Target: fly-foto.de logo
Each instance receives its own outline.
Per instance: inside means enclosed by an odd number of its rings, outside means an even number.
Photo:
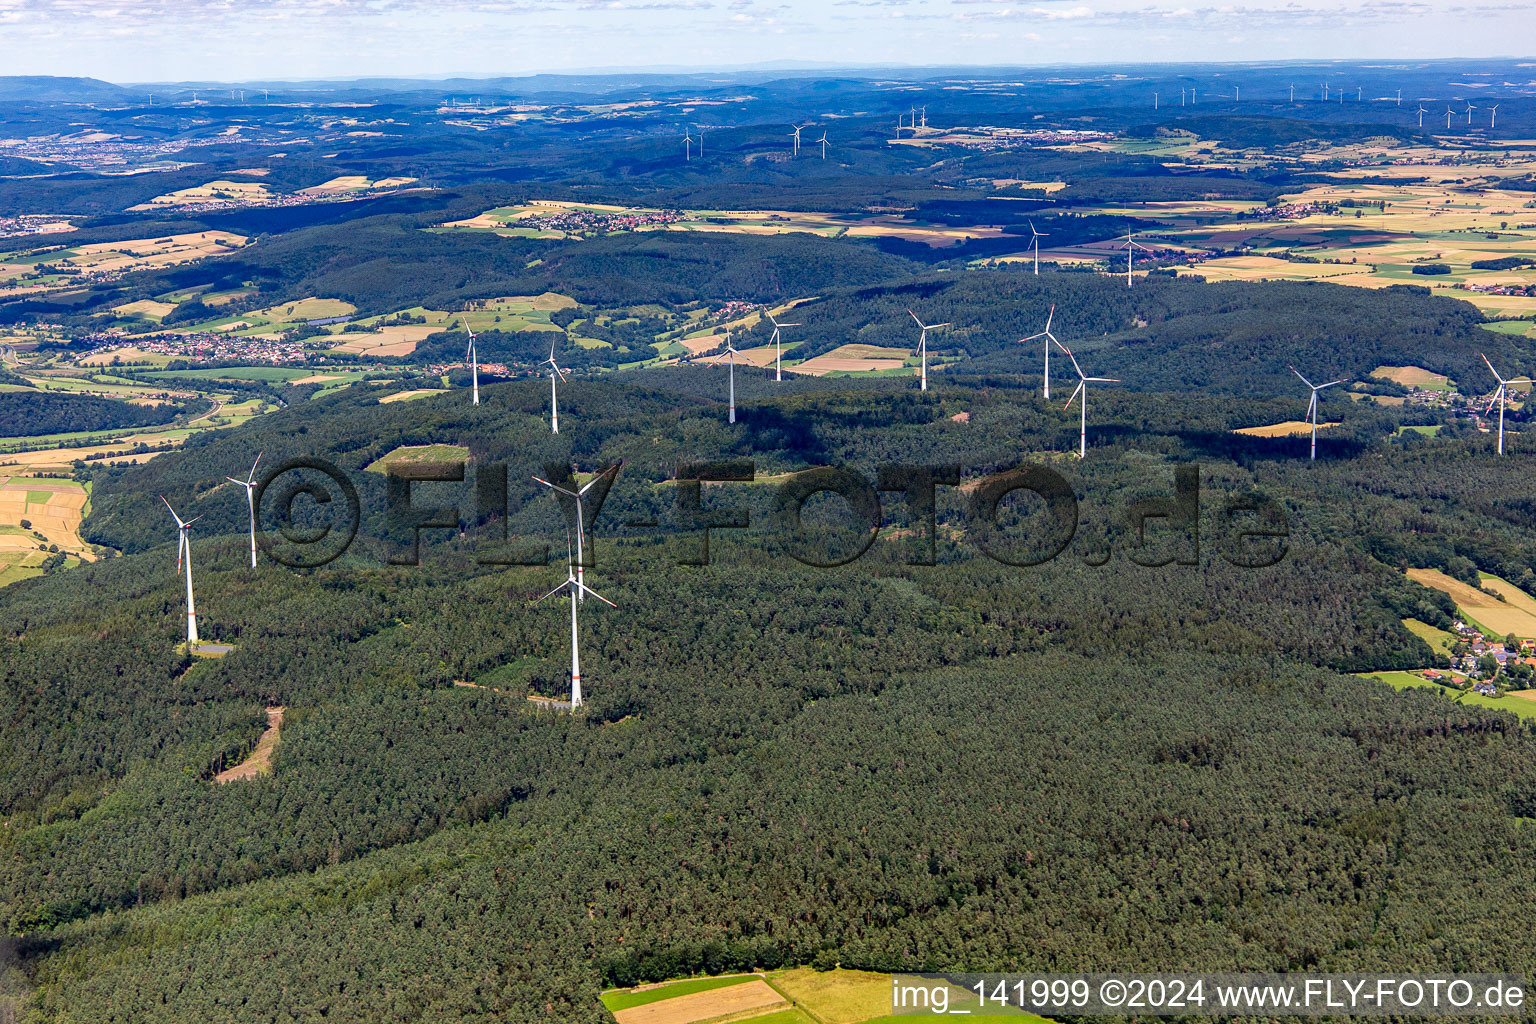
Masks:
[[[1028,464],[968,480],[959,464],[880,466],[872,478],[848,466],[817,467],[771,480],[771,495],[755,520],[745,487],[763,488],[751,459],[679,464],[672,480],[669,522],[652,517],[606,522],[632,538],[653,530],[675,541],[677,565],[711,565],[710,537],[718,531],[759,529],[783,552],[803,565],[828,568],[850,564],[867,552],[887,523],[887,505],[903,505],[909,565],[936,565],[941,487],[958,490],[965,528],[952,534],[999,563],[1020,567],[1037,566],[1063,556],[1078,536],[1083,505],[1067,478],[1045,465]],[[1120,518],[1119,549],[1131,563],[1147,567],[1200,565],[1203,541],[1225,562],[1245,569],[1276,565],[1286,556],[1290,525],[1282,503],[1260,492],[1203,495],[1199,465],[1175,464],[1164,493],[1131,501]],[[342,470],[325,460],[305,456],[273,465],[255,486],[252,517],[257,546],[282,565],[313,569],[335,560],[353,544],[363,521],[360,493]],[[466,484],[470,464],[463,460],[390,466],[385,473],[385,524],[396,545],[387,558],[392,565],[421,564],[422,531],[464,529],[460,504],[423,503],[418,485]],[[622,475],[621,461],[579,483],[571,465],[552,464],[526,476],[557,498],[577,564],[592,566],[591,539],[599,533],[603,507]],[[544,565],[551,558],[548,545],[508,551],[509,464],[476,463],[471,494],[477,520],[500,525],[474,551],[479,563],[495,565]],[[825,524],[809,525],[804,515],[809,501],[824,494],[841,507],[837,544],[827,542]],[[1079,556],[1088,565],[1104,565],[1112,555],[1110,547],[1098,543]],[[1009,511],[1023,503],[1028,515]]]

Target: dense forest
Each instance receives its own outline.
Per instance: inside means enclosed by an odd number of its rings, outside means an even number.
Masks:
[[[190,403],[170,400],[154,405],[132,404],[126,401],[86,395],[40,394],[33,392],[0,392],[0,436],[37,436],[80,431],[151,426],[168,423],[195,405],[207,408],[207,402]]]

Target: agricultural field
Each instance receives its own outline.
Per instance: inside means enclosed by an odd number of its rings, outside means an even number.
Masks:
[[[537,331],[558,332],[562,329],[550,322],[551,313],[577,305],[569,297],[550,292],[532,296],[504,296],[477,302],[471,309],[460,312],[415,307],[380,316],[361,319],[337,328],[329,340],[330,349],[337,352],[394,358],[409,356],[420,342],[440,331],[455,328],[466,321],[475,331],[497,330],[506,332]],[[425,322],[388,323],[397,318],[419,319]]]
[[[905,369],[913,355],[908,351],[861,344],[847,344],[794,365],[793,372],[817,376],[832,374],[868,372],[897,372]],[[938,364],[930,353],[929,368],[931,373]]]
[[[1453,646],[1457,641],[1455,634],[1442,630],[1416,619],[1406,618],[1401,621],[1409,631],[1422,640],[1435,652],[1449,657]]]
[[[0,527],[8,530],[0,536],[0,550],[9,553],[35,551],[39,544],[56,545],[59,550],[78,558],[94,560],[95,554],[78,534],[80,523],[88,511],[89,494],[84,486],[71,480],[22,476],[0,476]]]
[[[705,1021],[745,1021],[754,1024],[882,1024],[919,1019],[911,1016],[893,1016],[893,980],[890,974],[836,968],[824,971],[797,968],[763,973],[693,978],[604,992],[600,999],[619,1024],[700,1024]],[[970,990],[950,987],[950,1012],[961,1013],[982,1024],[1049,1024],[1047,1019],[1029,1013],[979,1014],[966,1007],[976,999]]]
[[[1406,386],[1423,390],[1444,391],[1451,390],[1452,382],[1444,375],[1416,366],[1380,366],[1371,371],[1370,376],[1384,379]]]
[[[364,469],[369,472],[385,473],[391,466],[417,465],[467,461],[469,457],[469,449],[460,446],[445,444],[433,444],[420,446],[404,446],[395,449],[376,460]]]
[[[128,208],[134,212],[152,210],[158,207],[177,207],[195,203],[202,204],[225,202],[230,204],[260,202],[272,199],[273,195],[264,183],[216,179],[201,185],[178,190],[155,197],[143,203]]]
[[[674,210],[541,200],[488,210],[474,217],[440,224],[431,231],[484,231],[508,237],[551,239],[581,238],[621,231],[684,231],[766,235],[808,233],[828,237],[894,237],[938,247],[957,244],[967,238],[996,237],[1003,235],[1000,225],[971,225],[960,227],[924,223],[895,214],[848,215],[782,210]]]
[[[1500,594],[1503,599],[1470,586],[1435,569],[1410,568],[1406,570],[1409,577],[1424,586],[1444,592],[1451,597],[1470,625],[1474,625],[1485,633],[1501,637],[1511,633],[1520,638],[1536,638],[1536,601],[1506,581],[1488,574],[1480,573],[1484,589]]]
[[[1273,438],[1279,437],[1310,436],[1312,426],[1311,422],[1291,420],[1273,424],[1233,429],[1233,433],[1256,437]],[[1339,426],[1339,422],[1324,422],[1320,421],[1317,425],[1318,430]]]
[[[152,238],[86,244],[72,247],[54,246],[22,252],[0,260],[0,288],[23,292],[57,291],[91,281],[113,277],[139,270],[176,266],[237,251],[250,241],[244,236],[222,231],[203,231]]]

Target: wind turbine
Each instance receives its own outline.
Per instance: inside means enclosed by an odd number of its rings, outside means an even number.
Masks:
[[[700,130],[700,138],[697,140],[700,147],[700,153],[701,159],[704,155],[705,149],[704,150],[706,127],[702,125],[697,125]]]
[[[825,160],[828,143],[825,131],[824,131],[821,137],[818,141],[822,148],[821,159]]]
[[[1446,128],[1449,129],[1454,112],[1448,105],[1446,113]]]
[[[1289,366],[1293,373],[1311,389],[1311,396],[1308,409],[1308,415],[1311,425],[1311,441],[1310,458],[1315,461],[1316,453],[1318,393],[1325,388],[1346,382],[1347,379],[1340,379],[1320,385],[1315,385],[1305,377],[1293,366]]]
[[[734,389],[734,368],[735,358],[739,353],[734,347],[730,333],[726,332],[726,350],[710,360],[710,365],[716,365],[722,359],[727,359],[729,363],[729,409],[728,422],[734,424],[736,420],[736,413]]]
[[[188,645],[196,645],[199,641],[196,620],[191,568],[189,531],[191,527],[201,516],[185,521],[181,520],[169,504],[162,494],[162,500],[176,521],[179,533],[178,542],[177,569],[179,573],[185,561],[186,597],[186,636]]]
[[[614,608],[616,605],[579,581],[571,565],[571,559],[568,551],[568,579],[541,598],[541,602],[563,590],[569,589],[571,600],[571,705],[573,710],[582,705],[581,677],[580,673],[577,604],[580,597],[587,593]]]
[[[1289,101],[1294,103],[1294,84],[1290,84],[1289,89]]]
[[[1494,104],[1491,108],[1490,130],[1494,128],[1496,124],[1496,114],[1499,104]]]
[[[685,126],[685,162],[691,160],[691,147],[694,141],[689,131]]]
[[[257,545],[255,531],[256,522],[255,517],[254,495],[256,488],[254,481],[254,475],[262,453],[258,453],[247,479],[243,481],[232,477],[226,477],[226,479],[244,488],[246,492],[248,500],[250,528],[250,556],[252,569],[257,566]]]
[[[1058,343],[1051,332],[1051,326],[1054,315],[1054,303],[1050,308],[1047,324],[1043,331],[1032,336],[1021,339],[1020,344],[1039,339],[1044,337],[1044,386],[1043,397],[1048,400],[1050,396],[1050,347],[1053,342]]]
[[[1154,110],[1157,111],[1159,104],[1159,95],[1155,90],[1154,95]]]
[[[1429,112],[1421,105],[1418,109],[1419,121],[1418,127],[1422,130],[1424,115]]]
[[[950,326],[950,322],[929,325],[920,320],[909,308],[908,313],[920,327],[921,331],[919,350],[921,357],[921,390],[926,391],[928,387],[927,372],[927,355],[926,342],[927,332],[931,329]]]
[[[1503,455],[1504,418],[1506,399],[1506,385],[1517,383],[1532,383],[1531,379],[1521,377],[1504,379],[1495,371],[1485,355],[1480,353],[1485,363],[1498,381],[1499,385],[1491,399],[1488,406],[1490,410],[1496,400],[1499,404],[1500,410],[1498,440],[1498,454]]]
[[[926,129],[927,125],[926,106],[925,104],[921,109],[922,113],[921,118],[921,123],[922,127]]]
[[[559,367],[554,357],[555,342],[552,340],[549,357],[542,363],[550,366],[551,391],[551,433],[558,433],[557,380],[563,383],[566,379],[565,374],[569,370]]]
[[[1047,235],[1050,233],[1041,233],[1036,230],[1031,220],[1029,222],[1032,234],[1032,244],[1034,251],[1034,274],[1038,277],[1039,263],[1039,238]]]
[[[1400,87],[1397,91],[1396,105],[1401,106],[1402,95],[1402,91]]]
[[[537,476],[531,478],[538,483],[573,499],[576,506],[577,536],[575,565],[577,582],[584,585],[584,563],[586,547],[584,531],[584,514],[582,498],[588,490],[604,477],[618,472],[623,464],[621,460],[575,491],[569,490]],[[577,594],[578,601],[584,599]]]
[[[797,157],[801,143],[801,130],[809,124],[802,125],[790,125],[793,129],[792,133],[793,143],[793,154]]]
[[[478,381],[478,360],[475,336],[466,319],[460,322],[468,335],[468,345],[466,351],[466,358],[471,362],[472,374],[472,404],[478,406],[479,402]]]
[[[1134,241],[1133,235],[1128,234],[1124,247],[1127,252],[1127,281],[1128,287],[1132,287],[1132,264],[1134,249],[1139,248],[1149,253],[1153,253],[1153,250]]]
[[[1079,384],[1064,407],[1068,409],[1081,393],[1082,399],[1080,406],[1080,443],[1079,458],[1086,458],[1086,400],[1087,384],[1091,382],[1118,383],[1118,379],[1098,377],[1089,377],[1083,374],[1073,355],[1067,347],[1056,341],[1059,348],[1068,355],[1079,378]]]
[[[801,326],[801,323],[780,323],[771,313],[767,313],[768,318],[774,327],[771,339],[776,348],[775,361],[775,381],[782,381],[781,368],[781,348],[780,331],[783,326]]]
[[[1467,118],[1467,124],[1470,126],[1472,122],[1472,113],[1476,108],[1468,100],[1466,111],[1465,111]]]

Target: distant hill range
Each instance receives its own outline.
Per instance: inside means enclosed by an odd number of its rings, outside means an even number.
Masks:
[[[136,95],[133,90],[93,78],[44,76],[0,76],[0,102],[94,102],[123,100]]]

